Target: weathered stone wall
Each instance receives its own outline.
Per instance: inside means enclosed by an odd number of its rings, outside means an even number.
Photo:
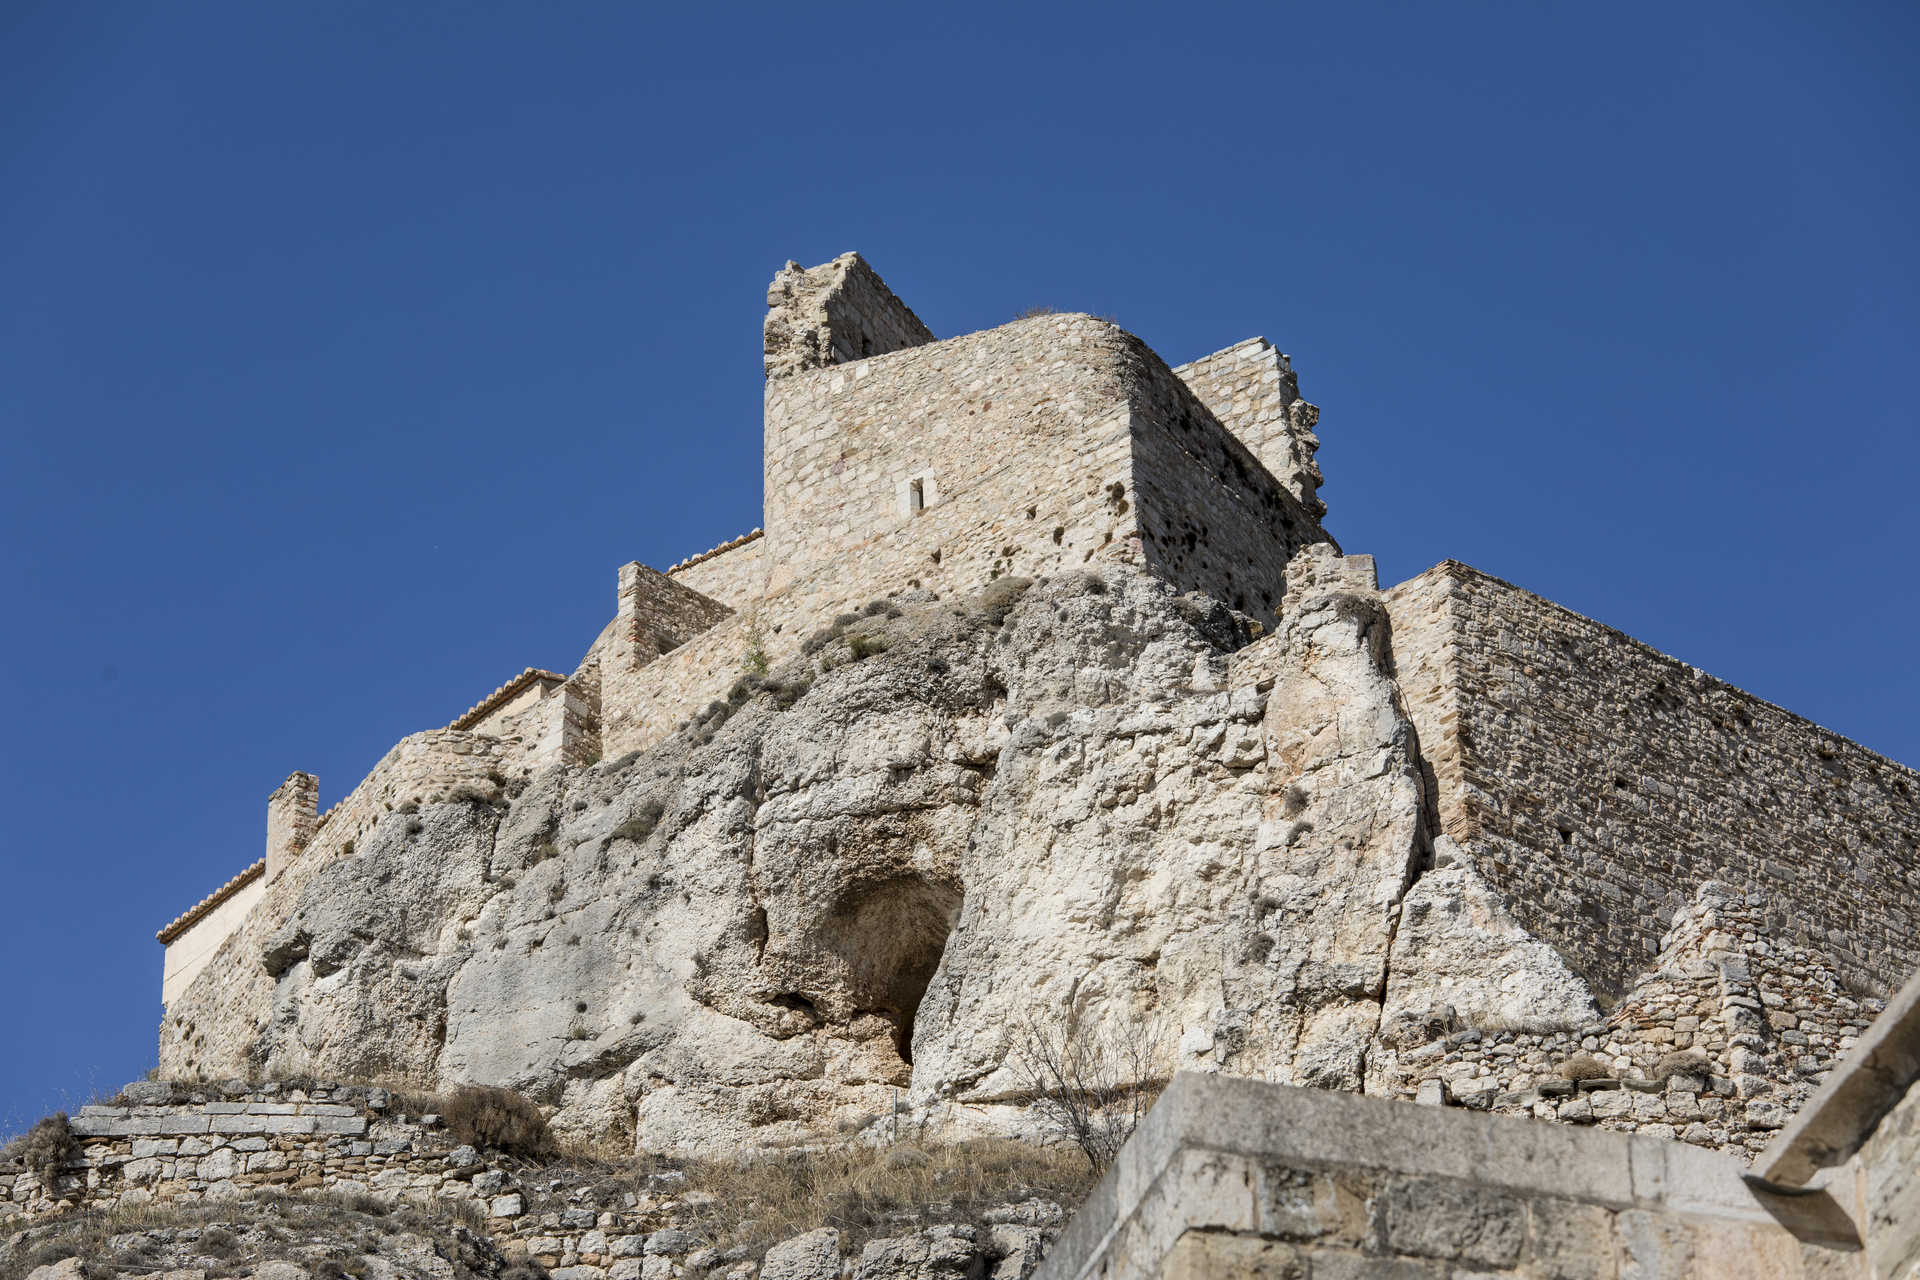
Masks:
[[[1389,592],[1400,681],[1433,781],[1434,818],[1511,903],[1525,927],[1554,944],[1598,991],[1618,995],[1660,949],[1662,927],[1708,879],[1750,889],[1766,899],[1762,935],[1829,954],[1846,983],[1881,996],[1920,961],[1912,910],[1920,885],[1920,775],[1597,623],[1451,560]]]
[[[318,784],[314,775],[295,771],[270,796],[268,801],[265,852],[267,878],[273,879],[308,846],[317,827],[317,806]]]
[[[667,574],[676,582],[735,610],[749,606],[764,594],[766,583],[762,530],[755,529],[710,551],[687,559],[667,570]]]
[[[1746,1185],[1739,1162],[1677,1143],[1458,1113],[1439,1113],[1335,1093],[1185,1075],[1176,1081],[1041,1265],[1035,1280],[1241,1280],[1245,1277],[1393,1277],[1545,1276],[1600,1280],[1680,1276],[1752,1280],[1867,1278],[1857,1227],[1825,1188],[1800,1196],[1775,1195]]]
[[[1299,398],[1297,379],[1288,357],[1261,337],[1254,337],[1202,359],[1174,368],[1174,372],[1209,409],[1302,504],[1313,518],[1323,517],[1327,509],[1316,493],[1325,480],[1313,458],[1320,442],[1314,432],[1319,409]]]
[[[236,890],[191,925],[165,943],[162,983],[162,1004],[170,1004],[190,985],[228,936],[238,927],[265,892],[266,878],[261,874]]]
[[[1372,1062],[1385,1069],[1369,1080],[1372,1093],[1630,1132],[1733,1152],[1757,1153],[1806,1100],[1883,1006],[1881,1000],[1853,998],[1818,953],[1767,940],[1768,901],[1759,894],[1739,894],[1710,882],[1676,916],[1656,962],[1607,1013],[1567,1027],[1475,1025],[1433,1009],[1389,1023]],[[1408,919],[1401,929],[1417,949],[1421,921]]]
[[[1179,589],[1203,592],[1269,626],[1277,624],[1289,560],[1300,547],[1332,540],[1298,498],[1278,481],[1234,434],[1226,429],[1146,345],[1131,337],[1132,493],[1144,566]]]
[[[1142,343],[1112,325],[1085,316],[1059,315],[1025,320],[986,332],[767,383],[766,556],[771,609],[793,626],[812,625],[848,604],[914,584],[942,593],[974,590],[998,575],[1039,576],[1107,559],[1146,565],[1181,588],[1203,590],[1271,623],[1283,591],[1284,562],[1296,547],[1326,538],[1317,523]]]
[[[767,295],[769,311],[763,325],[765,374],[769,379],[878,355],[933,341],[934,336],[857,253],[847,253],[823,265],[804,270],[791,260],[774,278]]]
[[[656,1260],[650,1275],[700,1249],[689,1206],[669,1194],[629,1193],[620,1208],[577,1207],[540,1180],[538,1165],[458,1142],[435,1113],[401,1109],[436,1102],[389,1093],[385,1088],[331,1084],[307,1088],[233,1082],[189,1087],[160,1083],[130,1086],[131,1092],[168,1101],[87,1106],[69,1122],[81,1142],[81,1154],[65,1163],[49,1185],[23,1167],[0,1165],[0,1220],[17,1214],[31,1221],[78,1208],[103,1209],[231,1197],[264,1191],[366,1195],[391,1203],[407,1200],[471,1201],[502,1252],[550,1267],[583,1267],[576,1280],[639,1280],[648,1259]]]

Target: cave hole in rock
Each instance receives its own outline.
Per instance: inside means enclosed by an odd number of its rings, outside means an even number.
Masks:
[[[844,961],[854,1008],[882,1016],[892,1024],[894,1046],[902,1062],[911,1067],[913,1031],[918,1010],[942,957],[962,905],[963,895],[959,885],[917,875],[898,877],[867,886],[850,896],[835,914],[830,933]]]

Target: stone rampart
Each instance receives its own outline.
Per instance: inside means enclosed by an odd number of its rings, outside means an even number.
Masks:
[[[709,551],[685,560],[665,571],[674,581],[735,610],[748,606],[759,599],[766,588],[763,534],[758,528]]]
[[[771,609],[793,626],[810,626],[851,603],[913,585],[940,592],[972,592],[997,576],[1039,576],[1083,567],[1099,558],[1144,565],[1184,589],[1203,590],[1271,623],[1282,594],[1285,561],[1297,546],[1326,539],[1318,524],[1143,343],[1110,324],[1086,316],[1050,315],[885,356],[781,378],[767,383],[765,561]]]
[[[791,260],[774,278],[767,295],[769,311],[763,326],[765,374],[769,379],[878,355],[933,341],[934,336],[857,253],[847,253],[823,265],[805,270]]]
[[[1325,481],[1313,458],[1320,442],[1314,432],[1319,409],[1300,398],[1296,376],[1286,355],[1275,350],[1265,338],[1255,337],[1172,370],[1226,427],[1235,434],[1316,519],[1325,516],[1326,508],[1317,491]]]
[[[1442,1113],[1350,1095],[1215,1077],[1180,1076],[1042,1263],[1035,1280],[1234,1280],[1248,1276],[1303,1277],[1523,1275],[1606,1279],[1655,1276],[1866,1279],[1859,1227],[1835,1192],[1823,1186],[1793,1196],[1749,1186],[1738,1161],[1676,1142],[1460,1113]]]
[[[410,1099],[376,1087],[327,1085],[305,1088],[233,1083],[189,1086],[138,1084],[128,1092],[169,1101],[86,1106],[69,1121],[81,1150],[47,1183],[24,1167],[0,1165],[0,1219],[18,1215],[30,1221],[79,1209],[105,1209],[272,1192],[365,1195],[391,1203],[406,1201],[471,1201],[502,1252],[550,1267],[585,1267],[594,1280],[640,1280],[647,1258],[674,1259],[696,1250],[700,1240],[686,1229],[689,1208],[671,1197],[629,1193],[619,1208],[579,1208],[538,1180],[538,1165],[462,1142],[447,1131],[432,1098]]]
[[[1664,924],[1710,879],[1762,895],[1761,936],[1829,955],[1845,982],[1864,994],[1885,995],[1920,959],[1911,913],[1920,880],[1920,775],[1614,630],[1451,560],[1389,592],[1399,682],[1428,767],[1433,818],[1509,901],[1523,925],[1558,948],[1599,993],[1620,995],[1660,949]]]

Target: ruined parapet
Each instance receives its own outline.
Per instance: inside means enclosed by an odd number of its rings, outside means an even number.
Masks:
[[[639,666],[675,649],[693,637],[707,631],[734,611],[730,608],[637,561],[620,566],[616,629],[624,644],[629,665]]]
[[[272,880],[308,847],[318,826],[317,800],[318,786],[316,775],[295,771],[270,796],[268,802],[265,858],[267,879]]]
[[[858,254],[849,252],[823,265],[805,270],[790,260],[774,278],[767,295],[769,311],[764,323],[764,371],[768,380],[934,342],[934,335]]]
[[[1264,337],[1255,337],[1172,370],[1208,408],[1317,519],[1324,517],[1327,508],[1316,492],[1325,480],[1314,458],[1320,442],[1314,431],[1319,415],[1318,407],[1300,398],[1296,374],[1287,355],[1276,350]]]
[[[1920,844],[1920,775],[1591,619],[1450,560],[1390,590],[1388,600],[1401,691],[1429,770],[1430,824],[1453,838],[1530,932],[1552,943],[1602,999],[1624,995],[1662,946],[1667,922],[1710,879],[1764,902],[1751,926],[1780,945],[1820,951],[1857,994],[1884,994],[1920,960],[1912,923],[1913,850]]]

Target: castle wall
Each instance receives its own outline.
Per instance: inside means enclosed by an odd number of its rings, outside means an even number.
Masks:
[[[934,341],[934,335],[857,253],[847,253],[825,264],[807,270],[790,261],[773,279],[767,297],[769,312],[763,324],[765,374],[769,379],[888,353]]]
[[[765,561],[773,613],[794,626],[812,626],[840,609],[912,584],[942,593],[973,591],[998,575],[1039,576],[1112,560],[1146,566],[1182,588],[1203,590],[1272,622],[1291,550],[1326,537],[1312,517],[1141,342],[1110,324],[1086,316],[1052,315],[873,359],[772,380],[767,385]]]
[[[742,609],[757,600],[765,591],[764,539],[761,531],[757,529],[708,552],[667,570],[673,581],[735,610]]]
[[[1598,991],[1619,994],[1660,947],[1663,924],[1709,879],[1757,892],[1767,904],[1763,928],[1782,944],[1817,948],[1856,989],[1882,995],[1920,961],[1920,933],[1910,909],[1920,882],[1920,775],[1569,610],[1450,560],[1388,593],[1398,677],[1427,764],[1434,821],[1468,850],[1479,871],[1507,898],[1524,927],[1553,943]]]
[[[1047,316],[874,359],[769,381],[766,390],[766,553],[774,612],[795,628],[813,625],[843,608],[916,582],[937,592],[974,591],[996,575],[1029,576],[1084,565],[1099,555],[1136,556],[1133,516],[1122,505],[1132,483],[1127,459],[1130,425],[1126,393],[1131,341],[1115,327],[1083,316]]]
[[[164,950],[162,989],[163,1004],[170,1004],[190,985],[223,943],[240,925],[246,916],[264,895],[267,882],[263,874],[234,892],[216,907],[166,943]]]
[[[602,754],[610,760],[651,746],[671,735],[679,725],[716,698],[721,698],[746,672],[746,651],[755,640],[748,617],[735,614],[671,652],[642,666],[622,665],[603,670]],[[768,637],[763,647],[781,658],[795,645],[780,643],[780,637]]]
[[[1866,1266],[1860,1233],[1833,1188],[1790,1197],[1746,1184],[1741,1163],[1728,1157],[1656,1139],[1426,1109],[1328,1091],[1184,1074],[1177,1077],[1035,1272],[1035,1280],[1240,1280],[1250,1277],[1390,1277],[1547,1276],[1600,1280],[1663,1277],[1787,1280],[1885,1275]]]
[[[1312,430],[1318,419],[1318,408],[1300,399],[1296,376],[1286,355],[1275,350],[1265,338],[1255,337],[1172,370],[1206,406],[1317,519],[1327,510],[1316,494],[1324,479],[1313,458],[1319,442]]]
[[[1276,624],[1286,585],[1285,567],[1295,551],[1311,543],[1331,541],[1316,519],[1144,344],[1135,341],[1132,430],[1132,486],[1145,567],[1177,588],[1203,592],[1270,626]]]

